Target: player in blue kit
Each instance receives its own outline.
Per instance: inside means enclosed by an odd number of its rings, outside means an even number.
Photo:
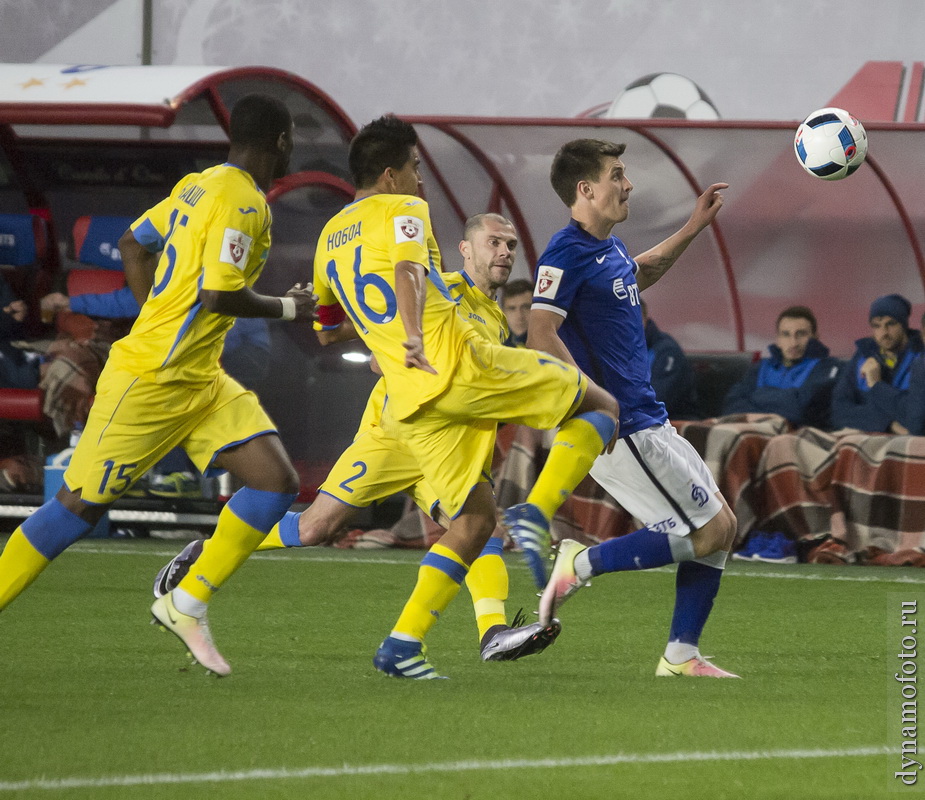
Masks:
[[[676,433],[652,389],[639,294],[660,279],[698,234],[712,222],[723,204],[724,183],[712,184],[698,199],[691,217],[679,231],[633,260],[622,241],[611,234],[614,226],[627,218],[631,185],[621,159],[625,145],[583,138],[564,145],[554,158],[551,174],[552,187],[571,211],[572,221],[553,237],[539,262],[527,344],[574,364],[617,398],[620,406],[619,440],[613,451],[599,456],[589,474],[646,527],[588,549],[569,538],[561,542],[549,582],[540,597],[540,622],[551,619],[558,606],[594,576],[609,572],[655,568],[678,561],[675,608],[667,648],[655,671],[658,676],[738,677],[707,662],[699,652],[698,642],[714,601],[736,528],[734,516],[703,461],[690,444]]]

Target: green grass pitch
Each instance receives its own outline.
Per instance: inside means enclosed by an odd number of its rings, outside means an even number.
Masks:
[[[730,564],[701,647],[721,666],[742,674],[744,680],[656,679],[653,674],[670,621],[674,578],[671,570],[603,576],[562,607],[563,634],[549,651],[517,662],[482,664],[470,602],[465,588],[429,636],[430,657],[448,681],[389,680],[373,671],[371,657],[412,587],[421,552],[316,550],[253,556],[217,598],[210,613],[213,635],[235,672],[221,681],[189,665],[178,641],[148,624],[152,575],[183,543],[97,540],[73,547],[0,616],[0,800],[8,798],[401,798],[442,799],[575,798],[887,798],[900,757],[888,746],[890,677],[896,669],[896,644],[890,640],[890,598],[923,596],[925,577],[919,570]],[[512,554],[509,613],[536,604],[526,570]]]

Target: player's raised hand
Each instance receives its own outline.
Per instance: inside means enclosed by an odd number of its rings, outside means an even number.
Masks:
[[[729,187],[728,183],[713,183],[697,199],[691,220],[699,229],[703,229],[710,224],[719,212],[724,202],[724,198],[720,191]]]
[[[295,320],[302,320],[315,321],[317,318],[316,307],[319,297],[314,293],[313,284],[309,282],[305,284],[297,283],[284,295],[293,299],[295,303]]]
[[[406,351],[405,356],[405,366],[409,368],[416,368],[437,375],[436,371],[430,364],[424,353],[422,336],[411,336],[402,344]]]

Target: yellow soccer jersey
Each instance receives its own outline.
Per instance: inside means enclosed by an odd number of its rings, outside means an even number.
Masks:
[[[476,286],[465,271],[453,273],[445,273],[442,277],[452,299],[459,297],[458,314],[465,320],[487,341],[497,344],[504,344],[510,334],[506,317],[499,305],[494,299],[487,296]]]
[[[262,270],[270,245],[271,216],[268,204],[250,174],[233,165],[225,164],[186,176],[174,188],[170,196],[144,214],[131,227],[136,240],[152,252],[163,251],[156,268],[154,284],[129,335],[114,344],[108,361],[115,367],[158,383],[174,382],[203,383],[213,380],[220,371],[219,359],[227,332],[235,318],[208,312],[200,303],[199,290],[236,291],[253,285]]]
[[[350,317],[359,335],[376,357],[388,387],[391,412],[397,419],[404,419],[429,400],[441,393],[452,379],[465,341],[478,334],[456,314],[456,305],[448,296],[440,276],[432,265],[428,248],[432,235],[427,203],[418,198],[407,195],[376,194],[350,204],[327,223],[319,238],[314,264],[314,285],[321,307],[338,302]],[[432,274],[425,283],[426,297],[422,323],[425,355],[438,374],[405,367],[405,331],[397,309],[394,268],[401,260],[423,264]]]
[[[480,336],[490,342],[502,344],[506,341],[510,333],[505,315],[496,301],[483,293],[472,281],[466,272],[442,273],[442,278],[447,294],[454,302],[458,302],[457,311],[461,318],[467,321]],[[380,379],[374,387],[370,395],[354,440],[367,430],[379,425],[387,393],[384,379]]]

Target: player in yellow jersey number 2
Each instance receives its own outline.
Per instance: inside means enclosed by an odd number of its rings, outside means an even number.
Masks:
[[[349,165],[357,190],[355,200],[329,221],[320,235],[315,258],[315,288],[322,306],[340,303],[381,367],[388,394],[381,421],[383,430],[407,447],[449,519],[448,530],[423,558],[415,587],[396,624],[375,655],[374,667],[391,677],[439,678],[423,651],[423,638],[457,593],[471,563],[483,549],[497,523],[494,498],[483,468],[493,446],[497,422],[516,422],[544,429],[559,427],[547,464],[523,506],[508,510],[504,519],[515,538],[525,529],[548,534],[549,519],[616,435],[617,402],[572,366],[538,351],[509,348],[486,341],[458,314],[456,306],[427,275],[433,266],[428,244],[433,240],[427,204],[417,196],[419,183],[417,137],[413,127],[390,115],[366,125],[350,144]]]
[[[245,484],[222,509],[209,550],[180,585],[152,605],[153,618],[182,640],[196,660],[216,675],[228,675],[230,668],[213,644],[205,612],[213,595],[285,514],[299,490],[298,478],[274,426],[255,395],[230,378],[218,364],[225,336],[237,316],[314,320],[316,299],[311,288],[294,287],[283,298],[259,295],[251,288],[262,271],[270,244],[271,213],[263,191],[286,172],[293,144],[294,125],[286,105],[266,95],[248,95],[237,102],[231,113],[229,161],[183,178],[167,198],[143,214],[119,241],[127,280],[142,309],[129,335],[115,344],[99,380],[94,405],[64,478],[64,488],[13,532],[0,558],[0,610],[18,596],[56,556],[91,529],[108,507],[167,452],[180,445],[201,471],[214,467],[229,470]]]

